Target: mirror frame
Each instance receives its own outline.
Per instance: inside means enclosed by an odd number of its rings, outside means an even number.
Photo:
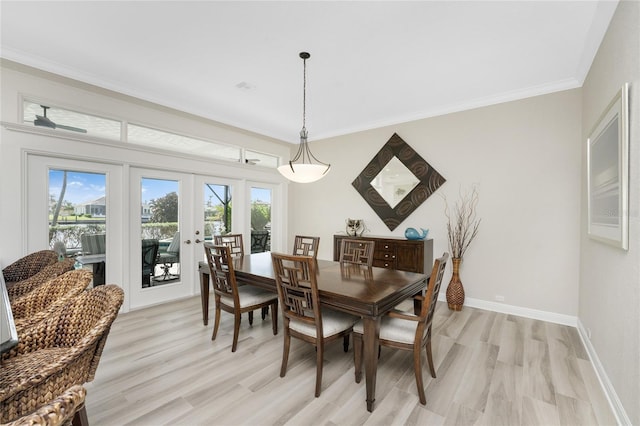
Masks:
[[[439,188],[447,180],[438,172],[395,132],[384,146],[378,152],[351,184],[392,232],[398,226],[417,208]],[[398,158],[419,180],[418,184],[393,208],[385,201],[376,189],[372,187],[371,182],[394,156]]]

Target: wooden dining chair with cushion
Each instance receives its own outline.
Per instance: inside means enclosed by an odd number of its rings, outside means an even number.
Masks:
[[[16,329],[19,335],[26,328],[34,325],[54,314],[73,298],[77,296],[87,288],[93,277],[92,271],[81,269],[79,270],[72,270],[65,273],[44,283],[32,291],[23,296],[14,299],[11,303],[11,307],[14,319]]]
[[[275,278],[283,316],[284,330],[284,346],[280,377],[286,376],[291,337],[297,338],[316,346],[316,376],[315,397],[320,396],[321,390],[324,350],[325,343],[348,336],[352,331],[353,325],[359,318],[348,314],[321,307],[316,277],[316,260],[309,256],[299,256],[271,253]]]
[[[317,258],[320,237],[316,237],[296,235],[295,237],[294,244],[293,255],[297,255],[312,256],[313,258]]]
[[[425,296],[416,296],[422,303],[420,314],[416,315],[412,313],[396,310],[391,311],[382,318],[379,333],[379,344],[383,346],[412,351],[416,383],[421,404],[426,404],[422,374],[422,363],[421,356],[422,348],[425,348],[428,363],[432,378],[436,377],[432,356],[431,339],[432,322],[436,304],[447,260],[449,255],[445,252],[442,257],[435,260]],[[361,320],[354,327],[354,357],[356,382],[360,383],[362,368],[363,324]]]
[[[221,311],[225,311],[234,315],[234,333],[232,347],[232,352],[236,352],[242,313],[249,312],[249,324],[253,323],[253,310],[271,307],[272,325],[273,335],[277,334],[278,297],[275,293],[249,285],[238,286],[236,279],[230,247],[225,245],[218,246],[205,241],[204,248],[208,263],[215,296],[215,322],[212,336],[212,340],[216,339],[220,321]]]
[[[25,280],[31,277],[39,272],[47,266],[56,263],[58,260],[58,254],[52,250],[42,250],[30,254],[17,260],[2,270],[8,288],[14,283]]]
[[[243,238],[242,234],[228,234],[226,235],[215,235],[213,238],[214,245],[219,246],[228,246],[230,249],[231,256],[234,257],[244,256],[244,249]]]
[[[111,326],[116,317],[124,299],[123,289],[115,285],[110,284],[90,289],[71,300],[61,309],[41,322],[24,330],[19,336],[18,344],[2,356],[0,372],[0,423],[13,421],[34,411],[61,395],[72,386],[84,384],[93,380]]]
[[[10,283],[12,284],[7,283],[7,291],[9,298],[12,302],[16,299],[25,295],[33,291],[48,281],[74,269],[75,260],[72,258],[66,258],[61,261],[57,261],[45,267],[37,273],[26,279],[18,282]]]

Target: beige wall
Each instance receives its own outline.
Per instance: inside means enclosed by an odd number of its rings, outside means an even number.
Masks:
[[[344,222],[347,217],[364,219],[371,235],[402,235],[407,227],[428,227],[434,242],[434,255],[448,250],[442,194],[453,202],[460,190],[477,183],[480,194],[478,212],[482,220],[479,234],[465,256],[461,271],[468,301],[479,306],[500,309],[507,306],[525,314],[550,313],[572,317],[575,325],[578,293],[581,143],[580,90],[576,89],[358,133],[312,143],[312,150],[317,157],[332,164],[330,174],[315,184],[290,186],[290,241],[295,233],[319,235],[321,239],[319,254],[321,258],[332,258],[332,234],[344,231]],[[395,131],[446,178],[447,182],[393,232],[389,231],[351,185],[353,180]],[[504,304],[495,304],[495,295],[504,296]]]
[[[630,82],[630,138],[629,251],[624,251],[586,238],[586,166],[583,166],[583,179],[582,226],[580,252],[581,260],[579,294],[579,320],[584,328],[592,333],[590,343],[597,353],[598,365],[603,369],[619,398],[614,404],[621,403],[632,424],[640,424],[640,203],[639,195],[640,173],[640,3],[636,1],[621,1],[618,7],[583,86],[582,124],[583,158],[586,158],[586,140],[597,119],[624,82]]]

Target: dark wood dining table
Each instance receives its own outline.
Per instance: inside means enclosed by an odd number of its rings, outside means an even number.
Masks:
[[[317,281],[321,303],[328,307],[362,317],[364,329],[364,346],[363,355],[365,367],[366,394],[367,410],[371,412],[374,408],[378,352],[378,342],[381,317],[405,299],[424,292],[428,278],[428,275],[376,267],[350,267],[334,261],[317,260]],[[239,284],[253,285],[277,292],[270,251],[243,256],[233,260],[236,277]],[[209,291],[209,270],[206,262],[200,262],[199,266],[202,304],[203,324],[208,325]]]

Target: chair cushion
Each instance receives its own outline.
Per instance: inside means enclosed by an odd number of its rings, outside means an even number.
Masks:
[[[348,314],[327,309],[322,309],[323,337],[328,337],[339,333],[352,327],[353,325],[360,318]],[[290,329],[309,336],[316,337],[316,330],[315,326],[291,319],[290,324]]]
[[[379,337],[380,339],[404,343],[413,344],[415,340],[415,335],[418,322],[399,318],[395,318],[384,316],[381,320],[380,332]],[[353,332],[360,334],[364,334],[363,321],[359,321],[354,326]]]
[[[278,299],[278,295],[275,293],[252,286],[248,285],[238,287],[239,300],[240,308],[243,308]],[[233,307],[233,298],[226,296],[221,296],[221,303]]]

